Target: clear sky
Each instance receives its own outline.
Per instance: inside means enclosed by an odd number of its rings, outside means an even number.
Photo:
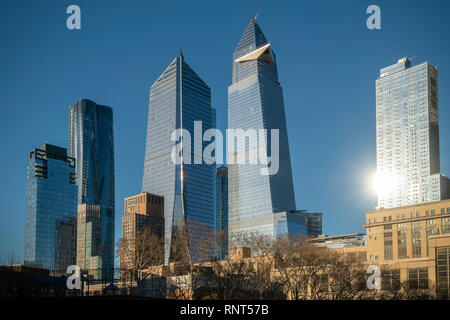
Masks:
[[[381,68],[395,63],[400,57],[411,57],[413,64],[429,61],[439,68],[441,171],[450,174],[450,40],[450,1],[298,1],[223,1],[163,0],[159,1],[41,0],[1,0],[0,10],[0,257],[13,253],[23,260],[26,170],[29,150],[45,142],[68,147],[68,108],[79,98],[88,98],[114,109],[116,184],[116,237],[120,237],[123,198],[141,192],[149,88],[182,48],[186,61],[212,88],[212,104],[217,110],[217,126],[224,131],[227,121],[227,88],[231,83],[232,53],[252,16],[258,13],[257,21],[277,55],[280,82],[283,88],[297,208],[324,212],[324,233],[331,234],[362,232],[365,212],[376,207],[376,198],[369,183],[376,168],[375,113],[375,81]],[[81,30],[68,30],[66,26],[66,7],[75,3],[81,7]],[[366,7],[375,3],[381,7],[381,30],[368,30],[366,26]]]

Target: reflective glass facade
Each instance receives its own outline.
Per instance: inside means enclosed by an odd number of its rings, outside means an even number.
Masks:
[[[68,157],[66,149],[47,144],[43,144],[39,149],[35,149],[30,152],[29,163],[27,171],[26,205],[25,247],[24,264],[47,268],[52,272],[65,273],[67,266],[75,264],[75,226],[77,207],[77,187],[75,183],[75,160]]]
[[[228,168],[224,166],[217,168],[216,175],[216,239],[218,255],[218,259],[225,259],[228,255]]]
[[[229,164],[228,168],[229,186],[229,236],[231,242],[234,234],[257,232],[275,237],[283,233],[300,234],[306,234],[303,217],[288,212],[296,208],[295,201],[284,106],[282,91],[278,78],[276,59],[275,55],[257,23],[252,18],[233,54],[233,69],[232,84],[228,89],[228,129],[267,129],[270,136],[270,129],[279,129],[279,170],[277,174],[267,176],[261,175],[261,164]],[[245,151],[249,151],[250,139],[245,139]],[[267,151],[271,149],[270,137],[268,137],[266,154],[270,155]],[[237,155],[237,149],[228,151],[230,159],[230,153]]]
[[[211,91],[207,84],[196,74],[181,56],[175,58],[152,86],[150,92],[147,133],[142,191],[159,195],[164,197],[165,236],[165,263],[168,263],[170,255],[170,245],[173,226],[181,226],[187,221],[204,225],[213,230],[215,222],[215,165],[199,164],[194,164],[194,121],[202,121],[202,135],[208,128],[215,128],[216,112],[211,106]],[[184,159],[191,158],[191,164],[175,164],[171,158],[172,149],[175,144],[171,139],[172,132],[177,129],[185,129],[189,131],[192,139],[191,150],[184,146],[182,153]],[[203,142],[203,150],[209,143]]]
[[[114,149],[113,124],[113,113],[110,107],[99,105],[90,100],[82,99],[74,104],[73,108],[70,108],[70,156],[76,158],[76,168],[78,191],[78,203],[101,205],[102,241],[102,265],[105,278],[112,278],[114,269],[115,203]]]
[[[381,69],[379,78],[376,82],[376,123],[378,196],[378,208],[390,208],[440,200],[448,198],[448,179],[440,173],[438,94],[438,74],[436,69],[427,62],[412,67],[409,59],[405,58],[399,60],[397,64]]]

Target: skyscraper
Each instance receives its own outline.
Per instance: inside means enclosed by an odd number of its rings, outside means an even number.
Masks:
[[[377,174],[378,208],[390,208],[440,200],[448,198],[448,179],[440,173],[439,132],[438,93],[438,72],[430,63],[426,62],[412,67],[409,59],[403,58],[393,65],[380,69],[380,76],[376,81],[376,128],[377,150]]]
[[[219,260],[225,259],[228,255],[228,167],[222,166],[217,168],[216,173],[216,240],[218,255]]]
[[[101,205],[89,204],[78,204],[77,223],[77,249],[76,264],[83,270],[88,270],[89,274],[95,274],[93,275],[101,274],[100,270],[95,270],[96,268],[91,264],[92,260],[96,266],[101,261],[102,247],[101,239],[102,241],[101,209]]]
[[[169,262],[172,231],[173,226],[182,227],[187,222],[194,224],[200,224],[213,232],[215,220],[215,164],[195,164],[194,158],[201,156],[202,151],[209,144],[202,141],[202,150],[195,148],[189,148],[186,142],[179,153],[187,163],[183,164],[173,163],[171,155],[175,142],[170,139],[172,134],[175,129],[187,130],[194,139],[194,121],[201,121],[202,125],[199,134],[203,135],[206,130],[215,127],[216,117],[216,112],[211,106],[211,90],[207,85],[186,62],[181,52],[180,56],[175,58],[151,87],[150,95],[142,191],[164,196],[165,235],[165,263]],[[182,137],[187,140],[187,136]],[[191,164],[187,164],[189,159]]]
[[[122,217],[122,244],[126,247],[120,257],[120,269],[133,268],[136,260],[133,258],[135,254],[137,236],[138,238],[140,232],[147,228],[152,235],[156,236],[159,240],[164,240],[164,197],[144,192],[131,197],[124,198],[124,213]],[[145,234],[143,239],[149,240]],[[161,260],[164,257],[160,256]]]
[[[65,273],[67,266],[75,264],[75,226],[77,199],[77,187],[75,183],[75,159],[67,157],[67,149],[44,143],[41,147],[31,150],[29,156],[29,163],[27,172],[26,205],[25,249],[24,260],[25,264],[48,268],[52,272]]]
[[[306,233],[303,217],[288,212],[296,208],[293,184],[282,90],[278,78],[276,56],[257,23],[252,18],[233,54],[233,70],[232,83],[228,89],[228,128],[245,130],[252,129],[267,129],[269,135],[271,129],[279,129],[279,172],[272,175],[261,175],[261,164],[229,164],[228,168],[229,178],[229,239],[231,248],[233,235],[255,232],[275,237],[282,234],[298,235]],[[243,141],[246,152],[250,153],[248,141]],[[268,137],[266,152],[272,148]],[[230,152],[236,155],[235,150],[227,150],[230,158]]]
[[[114,158],[113,113],[110,107],[99,105],[90,100],[82,99],[74,104],[73,108],[70,108],[70,121],[69,142],[70,156],[76,159],[76,168],[78,191],[78,204],[93,204],[101,206],[102,237],[102,253],[101,257],[104,277],[108,279],[112,278],[114,269],[115,193]]]

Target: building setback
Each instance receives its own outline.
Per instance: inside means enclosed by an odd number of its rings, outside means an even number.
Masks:
[[[393,65],[380,69],[380,76],[376,81],[376,128],[377,150],[377,174],[378,208],[391,208],[441,200],[449,198],[449,179],[440,173],[438,84],[438,74],[437,69],[427,62],[412,67],[409,59],[403,58]]]
[[[228,129],[254,130],[267,129],[267,147],[263,151],[268,156],[271,148],[270,129],[279,129],[279,169],[277,173],[272,175],[261,175],[261,169],[266,167],[259,163],[255,164],[228,164],[229,194],[229,235],[230,247],[234,247],[233,238],[238,235],[253,233],[257,233],[275,237],[288,234],[292,236],[305,235],[306,231],[304,217],[288,212],[296,209],[285,114],[282,90],[278,78],[276,56],[257,23],[252,18],[233,54],[233,68],[232,83],[228,89]],[[245,141],[237,142],[237,151],[228,149],[228,158],[243,156],[242,149],[246,155],[255,150],[250,150],[251,138],[248,143]]]
[[[82,99],[75,103],[70,112],[69,148],[71,157],[75,158],[77,162],[76,168],[78,191],[78,204],[93,204],[101,206],[102,238],[102,246],[101,263],[103,270],[103,278],[112,280],[114,269],[115,213],[115,191],[114,158],[113,113],[110,107],[99,105],[90,100]]]
[[[75,159],[67,156],[67,149],[45,143],[41,147],[31,150],[29,156],[29,163],[27,171],[26,204],[25,246],[24,261],[26,265],[48,268],[52,272],[65,273],[68,266],[75,264],[75,229],[77,198],[77,187],[75,181]]]
[[[215,223],[215,164],[207,164],[203,161],[199,164],[194,164],[194,157],[201,156],[202,152],[209,143],[204,140],[200,150],[195,149],[192,142],[190,150],[185,143],[182,149],[178,151],[186,164],[174,163],[171,156],[175,142],[171,140],[172,133],[176,130],[187,130],[194,139],[194,121],[201,121],[202,127],[201,134],[211,128],[215,128],[216,118],[216,112],[211,106],[211,91],[209,87],[194,71],[186,62],[181,52],[180,56],[175,58],[152,86],[150,90],[150,95],[142,191],[163,196],[164,200],[165,232],[165,264],[169,262],[172,233],[173,227],[182,227],[188,222],[193,225],[201,225],[200,230],[207,230],[214,231]],[[198,231],[196,235],[201,238],[202,232]],[[189,159],[191,164],[187,164]]]

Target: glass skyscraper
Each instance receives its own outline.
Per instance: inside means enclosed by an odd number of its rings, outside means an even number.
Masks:
[[[172,160],[171,155],[175,142],[170,140],[174,129],[186,129],[194,140],[194,121],[202,121],[202,129],[200,134],[211,128],[215,128],[216,112],[211,106],[211,91],[207,84],[202,80],[186,62],[181,52],[180,56],[175,58],[151,87],[150,92],[147,133],[142,191],[159,195],[164,197],[165,235],[165,263],[169,263],[170,253],[170,248],[173,226],[182,227],[187,222],[204,226],[203,230],[210,229],[213,233],[215,220],[215,164],[211,165],[204,163],[194,165],[194,156],[199,156],[204,148],[210,143],[202,142],[202,150],[197,150],[191,142],[191,151],[185,143],[180,153],[185,160],[190,159],[192,164],[175,164]]]
[[[438,97],[438,72],[430,63],[426,62],[412,67],[409,59],[403,58],[393,65],[380,69],[380,76],[376,81],[376,128],[377,150],[377,172],[376,183],[378,194],[378,208],[391,208],[447,199],[449,190],[448,179],[440,173],[439,130]]]
[[[225,259],[228,255],[228,168],[224,166],[216,168],[216,239],[218,259]]]
[[[233,53],[233,68],[232,83],[228,89],[228,129],[267,129],[269,135],[271,129],[279,129],[279,170],[277,174],[269,175],[261,175],[262,164],[228,164],[229,181],[229,235],[230,247],[234,247],[233,236],[240,234],[256,233],[276,237],[283,234],[288,234],[292,236],[307,234],[303,216],[288,212],[296,208],[293,184],[282,90],[278,78],[276,56],[257,23],[252,19]],[[245,145],[245,151],[249,152],[250,141],[246,138]],[[268,136],[266,152],[271,149],[270,137]],[[227,150],[230,158],[230,154],[239,155],[235,150]]]
[[[75,264],[75,226],[77,207],[77,188],[75,180],[75,159],[68,157],[66,149],[45,143],[39,148],[31,150],[29,156],[29,163],[27,173],[26,200],[26,219],[24,264],[47,268],[52,272],[65,273],[68,266]]]
[[[114,265],[115,215],[115,191],[114,158],[113,115],[111,107],[99,105],[90,100],[80,99],[70,110],[70,121],[69,142],[70,156],[76,159],[76,170],[78,190],[78,204],[92,204],[101,206],[101,213],[102,247],[101,262],[104,278],[109,279],[113,277]]]

